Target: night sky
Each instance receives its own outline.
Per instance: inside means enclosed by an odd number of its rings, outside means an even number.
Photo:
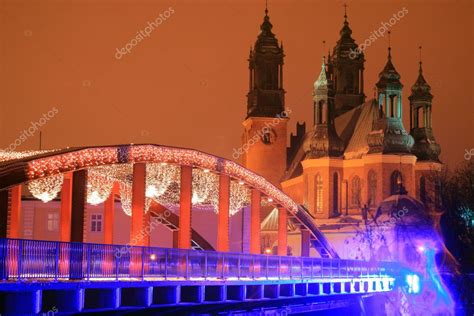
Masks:
[[[254,44],[264,15],[264,0],[252,1],[151,1],[140,0],[102,1],[0,0],[0,34],[1,38],[0,63],[0,145],[3,149],[16,140],[25,129],[55,107],[58,111],[40,128],[43,132],[43,148],[49,149],[69,146],[98,145],[125,143],[152,143],[189,147],[230,158],[234,147],[240,146],[243,120],[246,112],[246,94],[248,90],[248,57],[250,46]],[[409,128],[409,108],[408,97],[418,72],[418,46],[423,46],[424,74],[434,93],[433,122],[435,137],[442,147],[441,159],[451,165],[462,161],[466,149],[474,148],[473,72],[473,1],[347,1],[349,22],[358,45],[405,6],[408,13],[392,27],[392,53],[394,65],[402,77],[405,129]],[[289,132],[294,131],[296,122],[304,120],[312,122],[312,86],[320,71],[323,48],[322,40],[326,40],[325,54],[334,47],[343,23],[343,1],[307,1],[269,0],[269,15],[278,39],[283,41],[285,51],[284,86],[287,92],[286,104],[292,111]],[[376,40],[365,52],[365,93],[371,99],[375,82],[386,61],[388,40],[386,36]],[[115,53],[166,10],[168,17],[128,53],[117,59]],[[17,150],[38,149],[39,135],[38,131],[19,146]]]

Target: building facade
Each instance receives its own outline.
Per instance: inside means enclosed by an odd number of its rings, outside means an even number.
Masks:
[[[432,98],[431,89],[423,75],[421,59],[418,78],[411,89],[408,106],[403,104],[401,77],[393,64],[391,48],[389,46],[386,65],[379,74],[379,79],[374,89],[374,98],[367,100],[364,91],[364,55],[353,38],[347,15],[345,15],[340,37],[332,51],[323,59],[320,73],[314,85],[312,101],[315,115],[309,122],[296,124],[296,134],[287,137],[288,118],[281,119],[277,125],[264,125],[285,113],[283,82],[283,49],[272,32],[268,11],[266,11],[261,30],[249,59],[250,87],[243,137],[244,144],[261,130],[261,136],[248,150],[242,160],[243,165],[262,175],[280,187],[298,203],[303,204],[319,224],[346,214],[363,216],[365,212],[374,212],[381,202],[392,195],[403,192],[425,203],[430,210],[436,207],[436,185],[432,174],[441,169],[440,148],[434,137],[432,122]],[[402,119],[404,110],[410,112],[410,130],[406,130]]]

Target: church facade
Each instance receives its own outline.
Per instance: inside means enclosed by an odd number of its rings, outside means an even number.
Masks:
[[[363,52],[354,54],[358,47],[355,41],[346,14],[340,33],[340,37],[332,51],[322,61],[321,70],[314,84],[312,100],[314,115],[309,122],[296,124],[296,133],[288,136],[288,121],[283,82],[284,50],[272,30],[272,25],[266,9],[260,33],[249,55],[249,92],[247,96],[247,115],[243,123],[244,129],[242,140],[245,145],[251,139],[259,139],[242,156],[243,165],[260,174],[282,189],[298,203],[304,205],[317,222],[326,223],[345,215],[366,216],[367,212],[374,212],[381,202],[392,195],[403,192],[425,203],[427,209],[435,209],[437,204],[436,183],[431,175],[443,166],[439,160],[440,148],[434,138],[432,122],[432,90],[423,75],[422,63],[420,59],[418,78],[411,88],[408,105],[403,102],[401,77],[395,67],[390,46],[388,50],[387,61],[379,76],[372,99],[368,99],[364,93],[364,68],[365,60]],[[406,129],[402,119],[404,111],[410,111],[410,127]]]

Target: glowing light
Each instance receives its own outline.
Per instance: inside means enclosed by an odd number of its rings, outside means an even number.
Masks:
[[[414,294],[418,294],[420,291],[420,280],[418,275],[414,274],[409,274],[407,275],[406,276],[406,280],[408,287],[408,293]]]
[[[55,150],[51,150],[31,151],[21,151],[23,152],[10,151],[0,150],[0,162],[13,160],[26,158],[53,152],[58,151],[56,148]]]
[[[242,187],[249,187],[257,189],[265,196],[269,196],[277,203],[286,208],[289,212],[296,213],[299,206],[288,196],[264,178],[258,175],[234,162],[195,150],[154,145],[131,145],[129,146],[117,146],[86,148],[30,160],[25,171],[30,181],[66,172],[74,171],[79,169],[105,165],[130,165],[134,163],[154,163],[163,165],[190,166],[201,169],[206,169],[226,174],[240,183]],[[175,206],[179,204],[174,195],[179,192],[179,180],[177,187],[173,180],[164,194],[157,199]],[[198,192],[198,198],[203,198]],[[165,207],[167,203],[162,203]],[[206,174],[214,174],[210,172]]]
[[[114,183],[115,172],[115,168],[112,166],[102,166],[96,167],[88,168],[87,179],[87,201],[89,204],[96,205],[103,203],[110,195],[112,191]]]
[[[417,252],[423,253],[425,251],[425,247],[421,245],[419,246],[418,246],[417,250],[419,251]]]
[[[207,173],[201,169],[195,168],[192,173],[192,188],[193,192],[192,197],[192,205],[204,204],[209,199],[211,192],[217,192],[218,186],[218,176],[215,174],[207,172]]]
[[[157,257],[156,256],[155,254],[151,254],[150,256],[150,260],[155,261]]]
[[[61,190],[63,182],[63,174],[58,174],[60,175],[56,175],[40,179],[32,181],[28,183],[28,188],[32,195],[37,198],[41,200],[45,203],[50,201],[57,197],[58,194]]]
[[[266,247],[268,248],[265,248],[265,252],[264,250],[265,254],[271,254],[271,252],[272,252],[270,248]]]
[[[149,198],[159,197],[164,194],[174,179],[176,181],[177,167],[175,166],[168,166],[167,164],[147,163],[146,166],[146,184],[147,182],[146,196]]]

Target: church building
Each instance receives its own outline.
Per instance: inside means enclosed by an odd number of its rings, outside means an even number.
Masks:
[[[259,141],[248,147],[242,158],[243,165],[263,176],[279,187],[298,203],[304,206],[324,232],[326,227],[338,227],[330,224],[342,224],[346,215],[361,219],[374,214],[381,203],[392,195],[405,194],[424,203],[427,210],[436,209],[436,186],[432,174],[441,168],[440,147],[433,136],[431,87],[424,78],[421,59],[418,77],[412,87],[408,105],[403,102],[401,77],[394,65],[396,57],[389,46],[385,67],[380,71],[373,98],[367,98],[364,92],[364,67],[366,62],[363,52],[354,55],[353,51],[359,51],[345,13],[339,40],[327,57],[322,58],[320,74],[315,74],[312,101],[308,95],[308,105],[312,103],[315,114],[304,123],[296,123],[296,133],[288,137],[289,121],[286,114],[283,79],[284,51],[273,32],[267,9],[260,33],[249,55],[249,89],[247,101],[247,114],[244,121],[243,144],[258,137]],[[410,124],[408,132],[402,120],[404,110],[410,112]]]

